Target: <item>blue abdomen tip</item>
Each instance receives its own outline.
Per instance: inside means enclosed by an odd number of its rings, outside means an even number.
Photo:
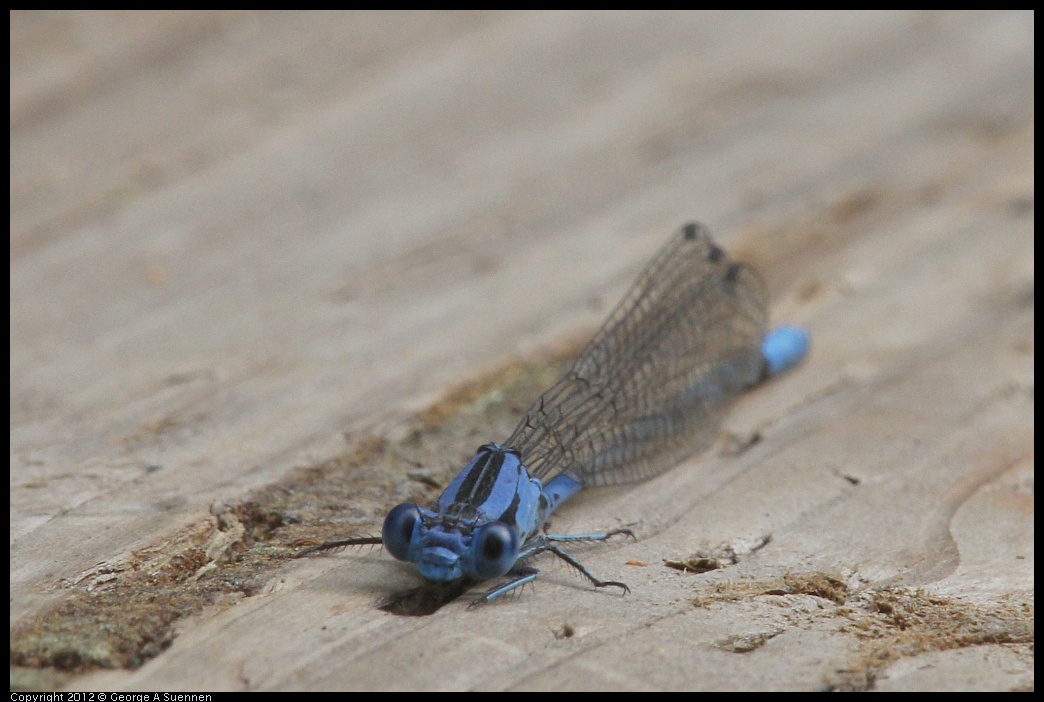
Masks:
[[[808,332],[800,328],[789,326],[781,326],[768,332],[763,340],[762,351],[766,364],[767,373],[771,376],[784,372],[800,362],[808,352],[809,340]]]

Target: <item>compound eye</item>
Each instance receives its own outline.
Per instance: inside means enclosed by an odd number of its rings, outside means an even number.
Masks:
[[[382,530],[382,541],[384,546],[391,555],[397,559],[407,561],[414,531],[421,519],[418,506],[406,503],[397,506],[389,512],[384,522]]]
[[[518,538],[515,530],[500,522],[491,522],[481,526],[474,531],[472,544],[475,575],[484,579],[488,579],[498,577],[508,572],[514,566],[518,553]]]

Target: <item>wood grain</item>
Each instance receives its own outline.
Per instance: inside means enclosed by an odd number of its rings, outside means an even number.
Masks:
[[[672,229],[694,218],[708,223],[725,249],[760,268],[772,291],[774,319],[810,328],[814,351],[802,368],[744,398],[726,424],[743,449],[714,452],[633,489],[588,494],[556,518],[556,531],[633,526],[639,540],[583,554],[592,571],[631,585],[627,598],[590,590],[558,568],[516,600],[469,611],[463,598],[426,617],[396,617],[373,606],[385,593],[415,584],[415,574],[380,552],[257,565],[258,586],[185,609],[156,650],[115,671],[54,661],[13,669],[12,687],[108,690],[339,689],[1033,689],[1034,200],[1033,15],[1026,13],[14,13],[11,18],[11,655],[35,631],[61,620],[61,604],[90,601],[135,573],[158,573],[191,542],[216,569],[243,537],[215,547],[227,506],[274,490],[359,448],[345,437],[374,436],[385,448],[435,429],[413,413],[490,371],[483,392],[498,396],[498,372],[591,331]],[[339,503],[361,522],[417,485],[409,461],[389,461],[347,483]],[[728,566],[695,576],[662,565],[702,552]],[[274,548],[323,524],[304,522],[264,531]],[[469,443],[420,468],[441,477],[475,446]]]

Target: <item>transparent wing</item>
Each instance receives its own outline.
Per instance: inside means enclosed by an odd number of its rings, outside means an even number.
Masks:
[[[567,373],[530,408],[505,445],[518,449],[531,475],[545,481],[564,472],[586,486],[625,483],[652,477],[714,443],[723,410],[732,398],[761,378],[764,364],[760,348],[767,326],[767,297],[763,283],[752,269],[732,262],[713,242],[703,225],[689,224],[676,233],[655,257]]]

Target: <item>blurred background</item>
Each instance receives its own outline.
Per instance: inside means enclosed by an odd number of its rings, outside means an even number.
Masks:
[[[235,498],[339,450],[343,433],[387,421],[508,360],[589,333],[672,230],[691,219],[706,222],[726,249],[759,268],[770,286],[774,320],[810,327],[815,350],[798,394],[810,403],[836,389],[913,376],[934,353],[952,361],[929,386],[950,389],[972,405],[1002,387],[1033,388],[1033,13],[1020,12],[786,13],[276,12],[13,12],[11,17],[11,624],[27,621],[67,595],[60,583],[204,519],[213,501]],[[906,413],[874,415],[868,458],[883,436],[928,439],[937,406],[954,407],[944,422],[956,431],[968,420],[953,397],[913,392]],[[1009,437],[1015,457],[1032,450],[1032,394],[1028,403],[981,435]],[[851,465],[860,447],[840,434],[831,465]],[[799,464],[824,467],[822,453]]]

